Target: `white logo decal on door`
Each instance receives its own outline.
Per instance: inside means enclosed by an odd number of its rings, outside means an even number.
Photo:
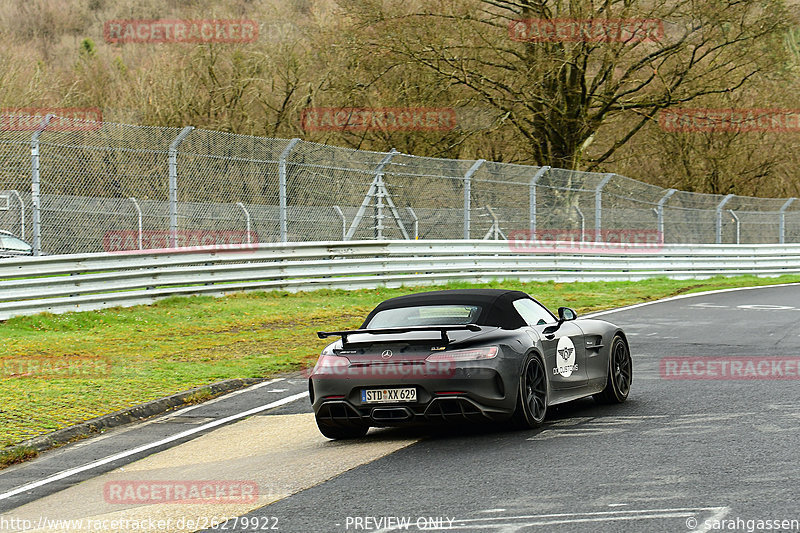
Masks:
[[[553,369],[553,375],[559,374],[563,377],[570,377],[573,372],[577,371],[578,366],[575,362],[575,348],[572,341],[569,337],[565,336],[560,338],[556,350],[556,368]]]

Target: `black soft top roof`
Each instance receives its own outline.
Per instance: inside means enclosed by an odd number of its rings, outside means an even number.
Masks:
[[[525,322],[513,306],[513,301],[521,299],[533,299],[522,291],[498,289],[458,289],[433,291],[411,294],[392,298],[381,303],[367,316],[361,327],[365,328],[375,314],[383,310],[417,306],[433,305],[464,304],[480,306],[482,311],[477,321],[477,325],[495,326],[507,329],[514,329],[525,326]]]

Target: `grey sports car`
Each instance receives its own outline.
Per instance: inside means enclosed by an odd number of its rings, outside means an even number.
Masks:
[[[600,402],[619,403],[627,399],[632,381],[632,363],[627,338],[621,328],[602,320],[578,319],[574,310],[560,306],[557,316],[523,291],[476,289],[425,292],[392,298],[376,306],[358,330],[318,332],[319,338],[342,337],[325,348],[309,378],[309,392],[318,427],[327,438],[338,439],[362,437],[371,426],[390,426],[457,421],[464,422],[509,421],[522,428],[538,427],[544,421],[549,406],[592,395]]]

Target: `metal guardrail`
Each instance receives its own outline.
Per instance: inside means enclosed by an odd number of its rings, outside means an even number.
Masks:
[[[579,250],[522,252],[514,249],[511,241],[445,240],[265,243],[222,250],[185,248],[146,252],[102,253],[0,259],[0,320],[43,312],[58,313],[151,303],[164,297],[203,294],[221,295],[229,292],[255,290],[311,290],[321,288],[357,289],[361,288],[432,285],[454,281],[485,282],[497,279],[513,279],[525,281],[605,281],[636,280],[660,276],[679,279],[748,274],[771,276],[800,272],[800,245],[667,245],[654,249],[631,249],[604,243],[582,243]]]

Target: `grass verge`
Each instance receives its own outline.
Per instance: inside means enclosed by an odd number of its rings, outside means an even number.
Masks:
[[[0,468],[4,468],[14,464],[20,463],[31,459],[37,456],[38,452],[35,448],[27,446],[13,446],[1,451],[0,452]]]
[[[311,366],[327,341],[316,338],[316,330],[357,328],[366,314],[383,299],[430,288],[405,288],[350,291],[324,290],[297,293],[275,292],[240,293],[221,298],[203,296],[165,299],[153,305],[56,315],[46,314],[11,319],[0,325],[0,383],[0,448],[105,414],[201,385],[231,378],[266,377]],[[580,313],[628,305],[679,294],[724,288],[800,282],[800,276],[769,278],[744,276],[701,280],[673,280],[658,278],[636,282],[593,282],[573,283],[500,281],[488,284],[453,283],[445,288],[500,287],[527,291],[553,310],[560,305],[572,306]],[[77,377],[64,377],[52,365],[57,360],[62,368],[80,364],[83,372]],[[35,358],[48,363],[50,370],[18,371]],[[86,366],[86,362],[101,358],[107,365]]]

